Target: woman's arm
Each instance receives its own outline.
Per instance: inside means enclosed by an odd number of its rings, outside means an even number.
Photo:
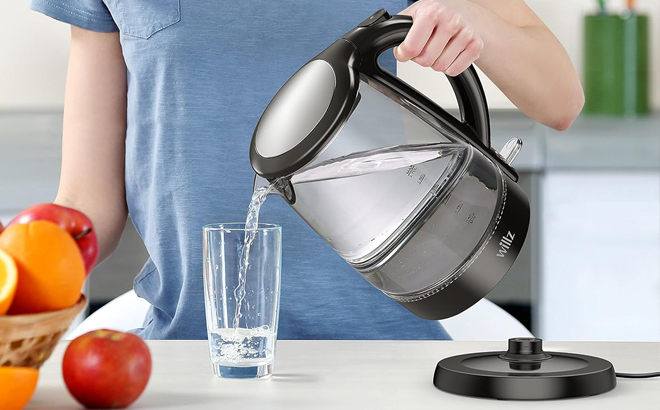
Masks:
[[[522,0],[420,0],[401,13],[413,16],[414,24],[407,38],[394,52],[399,61],[413,60],[421,65],[456,76],[474,61],[518,108],[533,119],[558,130],[563,130],[569,127],[580,112],[584,103],[584,97],[580,81],[565,50],[553,34]]]
[[[99,33],[72,27],[70,54],[66,85],[64,113],[62,165],[59,189],[55,203],[80,210],[90,218],[95,226],[99,244],[99,262],[106,258],[116,247],[126,224],[127,214],[124,179],[124,161],[126,126],[126,69],[122,54],[118,33]]]

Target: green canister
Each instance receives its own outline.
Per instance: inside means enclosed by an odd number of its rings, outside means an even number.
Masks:
[[[584,112],[589,114],[612,115],[637,115],[649,112],[649,86],[648,33],[648,16],[634,13],[628,13],[624,15],[598,14],[585,16],[584,33],[584,79],[585,103]]]

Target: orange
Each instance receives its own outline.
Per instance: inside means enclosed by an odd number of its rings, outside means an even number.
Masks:
[[[13,258],[0,249],[0,316],[5,314],[9,309],[14,298],[17,285],[17,268]]]
[[[9,310],[9,314],[25,314],[59,310],[73,306],[79,300],[85,277],[85,268],[83,260],[75,241],[71,235],[50,221],[34,221],[27,224],[11,225],[0,234],[0,248],[10,255],[16,263],[18,274],[18,281],[14,299]]]
[[[20,410],[24,408],[30,400],[35,390],[37,384],[39,372],[37,369],[22,367],[0,367],[0,409],[5,410]]]

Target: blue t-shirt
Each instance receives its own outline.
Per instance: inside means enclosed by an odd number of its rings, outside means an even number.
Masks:
[[[211,223],[244,221],[254,176],[249,161],[249,146],[254,127],[267,104],[285,81],[303,64],[379,8],[386,8],[394,14],[407,6],[407,0],[331,0],[327,1],[255,0],[238,2],[189,0],[32,0],[32,9],[81,28],[103,32],[120,31],[120,39],[127,70],[128,85],[125,172],[126,196],[130,215],[151,257],[133,283],[137,294],[152,304],[140,335],[152,339],[206,339],[202,270],[202,226]],[[283,228],[283,266],[279,339],[449,339],[439,322],[419,319],[369,284],[324,242],[281,198],[272,195],[263,206],[261,221],[280,224]],[[395,63],[391,57],[387,63],[393,71]]]

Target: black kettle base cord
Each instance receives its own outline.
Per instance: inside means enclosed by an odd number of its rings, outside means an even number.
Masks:
[[[615,373],[616,377],[621,378],[627,378],[638,379],[647,378],[660,377],[660,372],[642,373],[617,373],[619,372]]]

